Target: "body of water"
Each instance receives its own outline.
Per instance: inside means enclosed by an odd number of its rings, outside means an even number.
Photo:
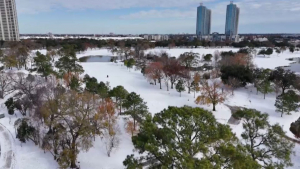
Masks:
[[[291,63],[290,66],[285,67],[285,69],[287,69],[297,73],[300,73],[300,58],[291,58],[293,59],[288,59],[294,61],[294,63]]]
[[[100,56],[85,56],[80,58],[79,61],[82,62],[112,62],[116,60],[119,60],[120,58],[116,56],[102,56],[98,55]]]

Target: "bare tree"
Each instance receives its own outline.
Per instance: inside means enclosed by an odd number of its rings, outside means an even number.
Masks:
[[[234,91],[241,86],[241,83],[239,79],[238,81],[238,79],[233,77],[229,77],[228,80],[227,84],[228,84],[231,90],[232,94],[233,95],[234,95]]]
[[[217,49],[214,53],[213,57],[214,59],[214,65],[216,69],[218,62],[220,59],[220,53]]]
[[[194,80],[192,72],[187,69],[183,71],[182,76],[184,84],[188,89],[188,93],[190,94],[191,92],[192,84]]]
[[[13,92],[14,91],[13,88],[13,80],[11,75],[13,74],[11,73],[6,73],[1,71],[0,74],[0,98],[2,99],[7,95]]]

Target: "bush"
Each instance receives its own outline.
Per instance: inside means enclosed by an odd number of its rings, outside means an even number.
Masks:
[[[204,56],[204,60],[207,61],[211,61],[212,56],[213,58],[212,54],[208,54]]]
[[[207,80],[210,79],[210,74],[209,73],[205,73],[204,75],[203,73],[203,78]]]
[[[14,113],[15,106],[13,98],[9,98],[5,103],[6,106],[8,110],[8,114],[13,115]]]
[[[222,81],[226,84],[228,84],[228,81],[230,77],[239,80],[241,82],[242,86],[246,86],[247,83],[252,83],[253,81],[253,72],[250,68],[243,66],[237,65],[234,65],[230,66],[223,66],[221,69],[221,73],[222,73],[221,77]]]

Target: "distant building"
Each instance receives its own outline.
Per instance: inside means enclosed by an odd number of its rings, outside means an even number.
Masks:
[[[161,41],[168,40],[169,40],[169,36],[167,35],[159,35],[155,34],[157,35],[143,35],[142,37],[147,40]]]
[[[208,9],[201,3],[199,7],[197,9],[197,18],[196,35],[199,36],[205,36],[210,34],[211,30],[211,10]]]
[[[262,37],[257,37],[259,38],[255,38],[254,41],[263,42],[268,41],[268,38],[264,37],[260,38]]]
[[[16,5],[15,0],[0,0],[0,10],[1,14],[0,19],[0,40],[9,41],[19,41],[19,33],[18,20],[17,16]]]
[[[217,32],[213,32],[215,33],[212,33],[211,37],[212,35],[212,41],[225,41],[226,40],[226,36],[224,34],[220,34]]]
[[[225,34],[226,36],[230,36],[232,38],[231,36],[236,36],[238,33],[239,18],[240,10],[235,3],[234,5],[232,0],[228,6],[227,4],[226,24],[225,29]]]

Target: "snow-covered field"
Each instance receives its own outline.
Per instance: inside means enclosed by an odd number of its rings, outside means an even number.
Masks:
[[[100,81],[109,82],[111,87],[122,85],[130,92],[135,92],[140,95],[147,103],[150,112],[154,114],[170,106],[182,106],[187,105],[195,107],[202,107],[209,110],[213,110],[211,106],[200,106],[195,104],[193,95],[186,92],[182,93],[182,97],[179,97],[179,93],[174,89],[167,91],[164,85],[161,91],[158,86],[150,85],[139,71],[129,70],[120,63],[94,63],[82,63],[85,73],[95,77]],[[94,147],[87,152],[81,152],[78,159],[80,163],[81,168],[86,169],[120,169],[124,168],[122,163],[126,156],[134,153],[130,135],[125,133],[124,124],[124,120],[121,116],[119,120],[119,125],[121,129],[120,144],[118,148],[112,153],[110,158],[107,156],[103,141],[98,137],[94,143]],[[298,119],[300,114],[294,113],[291,116],[285,115],[282,119],[279,113],[276,113],[274,104],[276,95],[272,93],[267,95],[265,100],[262,94],[256,95],[256,91],[251,85],[247,89],[243,88],[237,90],[228,100],[226,104],[234,106],[241,106],[250,108],[254,108],[258,110],[269,114],[271,123],[280,123],[289,136],[294,137],[289,131],[290,123]],[[31,142],[21,145],[18,140],[12,141],[15,153],[16,165],[15,169],[54,169],[59,168],[57,164],[49,153],[45,153]],[[300,56],[296,53],[292,54],[287,51],[277,57],[277,53],[268,58],[258,57],[254,57],[254,62],[258,67],[275,69],[274,68],[280,66],[287,66],[290,62],[285,59]],[[159,52],[163,50],[167,52],[172,56],[178,57],[181,53],[193,51],[201,54],[214,53],[215,50],[224,51],[232,50],[236,51],[239,49],[229,48],[207,49],[159,49],[148,50],[147,52]],[[217,120],[222,123],[226,123],[231,115],[230,109],[223,104],[217,106],[217,110],[214,114]],[[11,133],[15,138],[15,131],[13,125],[9,123],[10,119],[13,121],[18,117],[8,115],[6,109],[3,105],[2,99],[1,102],[0,112],[4,112],[6,116],[4,119],[0,119],[0,123],[6,126]],[[106,49],[97,49],[78,54],[78,57],[90,55],[113,55]],[[294,167],[292,169],[300,168],[300,145],[295,148],[296,154],[293,158]],[[236,126],[232,125],[232,130],[238,135],[240,135],[242,127],[241,125]],[[3,138],[0,138],[0,145],[3,141]],[[45,49],[41,52],[45,53]],[[2,137],[1,132],[0,137]]]
[[[258,67],[260,68],[264,68],[275,69],[276,67],[283,66],[287,66],[294,61],[292,61],[287,60],[287,59],[296,57],[300,57],[300,53],[299,52],[291,53],[288,51],[286,51],[278,55],[275,52],[273,55],[264,57],[265,56],[255,56],[253,60],[254,64]],[[240,49],[234,48],[183,48],[175,48],[171,49],[165,48],[157,48],[153,49],[150,49],[145,52],[146,54],[151,53],[159,53],[163,51],[168,53],[173,57],[179,57],[181,53],[188,52],[193,52],[198,53],[201,55],[200,56],[208,54],[214,54],[215,51],[219,51],[219,52],[232,50],[234,52],[238,51]],[[78,57],[79,58],[84,56],[97,55],[101,55],[116,56],[116,54],[112,54],[109,50],[105,49],[92,49],[94,50],[89,50],[85,52],[83,52],[77,55]],[[256,50],[259,51],[259,49]]]

